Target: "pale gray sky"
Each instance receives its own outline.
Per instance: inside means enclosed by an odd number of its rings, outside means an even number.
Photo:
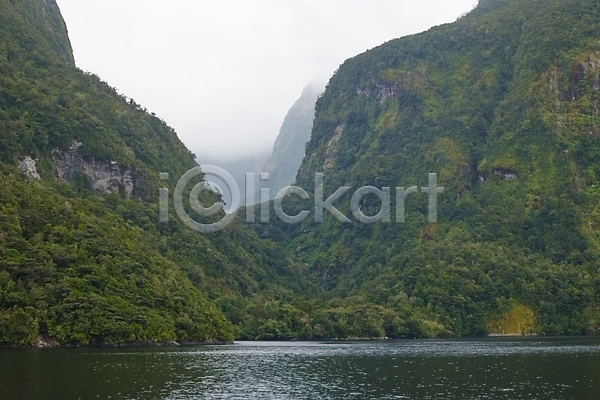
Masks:
[[[320,79],[326,81],[344,60],[392,39],[423,31],[435,25],[451,22],[474,7],[476,0],[423,0],[417,1],[395,0],[223,0],[219,1],[191,0],[57,0],[67,24],[77,64],[81,69],[95,73],[112,86],[159,116],[175,129],[182,140],[202,161],[202,154],[228,159],[261,152],[272,147],[286,112],[300,95],[304,86],[311,80]]]

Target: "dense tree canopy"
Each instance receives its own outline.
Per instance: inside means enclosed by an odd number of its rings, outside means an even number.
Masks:
[[[0,0],[0,311],[0,345],[31,345],[40,333],[66,344],[253,339],[294,339],[439,337],[496,333],[600,334],[600,41],[600,5],[591,0],[483,0],[473,12],[455,22],[418,35],[392,41],[349,60],[341,66],[318,101],[312,135],[296,182],[312,193],[314,173],[324,173],[326,197],[338,186],[391,188],[426,187],[428,174],[434,171],[445,190],[439,197],[438,224],[429,224],[427,196],[420,192],[407,198],[404,223],[342,224],[328,214],[322,224],[314,223],[314,215],[297,226],[278,223],[246,225],[243,214],[226,229],[213,235],[197,235],[176,219],[171,201],[169,223],[159,223],[158,188],[173,190],[178,178],[196,162],[169,126],[95,76],[81,72],[74,65],[66,31],[54,0]],[[56,155],[68,150],[79,142],[82,159],[126,168],[135,174],[135,194],[95,192],[82,170],[71,183],[55,178]],[[41,180],[29,178],[16,167],[25,156],[36,161]],[[312,199],[286,198],[283,206],[290,213],[311,207]],[[375,214],[382,205],[370,194],[361,202],[363,212]],[[350,195],[344,195],[335,205],[350,218]],[[203,192],[206,203],[218,200],[215,194]],[[169,172],[169,180],[159,181],[160,172]]]

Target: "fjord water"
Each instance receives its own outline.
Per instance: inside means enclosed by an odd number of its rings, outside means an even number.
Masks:
[[[188,348],[84,349],[0,349],[0,399],[88,399],[92,398],[133,399],[596,399],[600,398],[600,338],[529,338],[494,338],[463,340],[417,340],[362,342],[240,342],[233,345]]]

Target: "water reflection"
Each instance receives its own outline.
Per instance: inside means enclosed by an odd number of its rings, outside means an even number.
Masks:
[[[102,398],[127,399],[400,399],[597,399],[600,392],[600,338],[535,338],[501,339],[495,338],[478,340],[400,341],[343,343],[290,342],[286,343],[242,342],[229,346],[214,346],[178,349],[55,349],[42,351],[31,349],[0,349],[0,399],[75,399]]]

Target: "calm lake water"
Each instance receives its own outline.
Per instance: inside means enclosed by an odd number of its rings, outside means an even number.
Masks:
[[[233,345],[189,348],[97,349],[0,349],[0,399],[7,399],[201,399],[600,399],[600,338],[487,338],[476,340],[416,340],[369,342],[287,342],[283,343],[239,342]]]

